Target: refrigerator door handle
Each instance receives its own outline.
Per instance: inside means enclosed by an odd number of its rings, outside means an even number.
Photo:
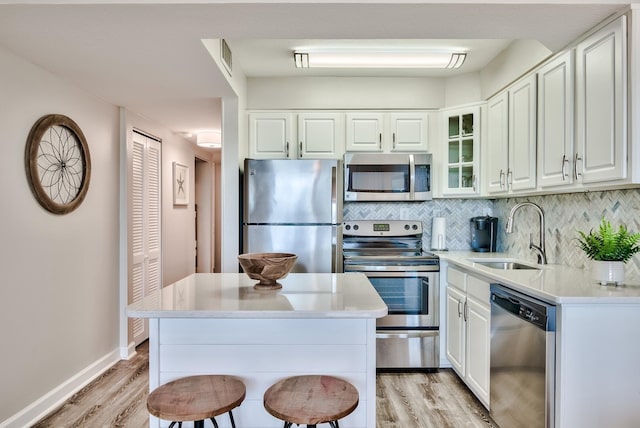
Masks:
[[[331,193],[331,216],[333,225],[338,223],[338,205],[339,207],[337,191],[338,183],[337,185],[338,173],[337,168],[338,167],[334,166],[330,169],[332,170]]]
[[[343,256],[342,252],[343,244],[343,235],[342,226],[338,225],[338,226],[334,228],[337,237],[336,242],[336,247],[334,251],[335,257],[335,263],[336,263],[335,267],[334,272],[339,273],[343,273],[344,271]]]
[[[341,242],[338,242],[340,238],[339,234],[338,227],[332,227],[331,248],[331,255],[332,253],[331,262],[331,272],[341,273],[342,269],[341,263],[338,259],[341,255],[338,249],[342,246]],[[341,268],[338,271],[337,268]],[[340,246],[337,245],[340,244]]]
[[[409,165],[410,181],[409,179],[410,187],[410,200],[415,200],[415,161],[414,156],[413,154],[409,154]]]

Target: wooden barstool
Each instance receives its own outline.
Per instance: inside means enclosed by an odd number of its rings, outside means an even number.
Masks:
[[[305,376],[296,376],[284,379],[271,386],[264,394],[264,408],[273,416],[284,421],[284,428],[290,428],[294,423],[298,425],[306,424],[308,428],[315,428],[316,424],[327,423],[334,428],[339,428],[338,420],[350,414],[358,406],[359,398],[356,388],[348,382],[331,376],[315,375],[307,375]]]
[[[245,398],[246,390],[244,383],[234,376],[218,375],[197,375],[178,379],[161,385],[149,394],[147,402],[147,409],[152,415],[164,420],[171,420],[170,428],[177,424],[180,428],[184,421],[194,421],[194,428],[204,428],[204,419],[210,419],[215,427],[219,427],[214,417],[228,412],[231,422],[231,426],[235,428],[232,410],[240,405]]]

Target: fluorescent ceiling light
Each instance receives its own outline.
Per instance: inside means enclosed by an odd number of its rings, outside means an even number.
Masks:
[[[321,68],[458,68],[463,64],[467,53],[459,52],[416,51],[400,50],[395,51],[351,50],[319,50],[307,52],[294,52],[294,62],[298,68],[316,67]]]
[[[196,141],[198,146],[209,148],[221,148],[221,131],[209,131],[207,132],[200,132],[197,134]]]

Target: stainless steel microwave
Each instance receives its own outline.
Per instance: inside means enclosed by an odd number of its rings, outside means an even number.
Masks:
[[[386,153],[347,153],[344,158],[344,198],[345,202],[354,201],[424,201],[432,199],[431,168],[432,154]]]

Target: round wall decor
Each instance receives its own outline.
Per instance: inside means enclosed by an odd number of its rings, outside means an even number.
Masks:
[[[47,210],[56,214],[66,214],[77,208],[83,201],[89,186],[91,167],[90,155],[86,139],[79,126],[71,119],[65,115],[50,114],[42,117],[33,125],[28,136],[25,152],[25,164],[29,183],[36,200]]]

